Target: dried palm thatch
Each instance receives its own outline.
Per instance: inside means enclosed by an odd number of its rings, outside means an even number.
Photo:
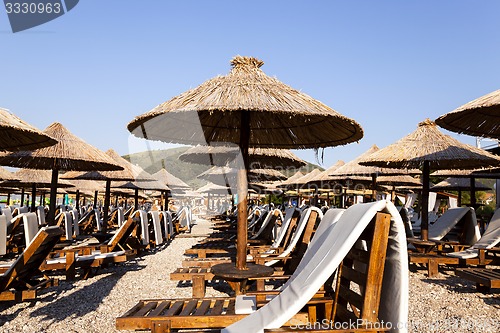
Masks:
[[[32,151],[22,151],[10,153],[0,153],[0,164],[10,166],[24,168],[56,170],[119,170],[122,168],[101,151],[85,142],[68,131],[62,124],[56,122],[48,126],[48,127],[42,132],[57,140],[57,144]]]
[[[75,188],[82,192],[86,192],[93,193],[96,191],[100,192],[104,192],[105,188],[102,183],[99,182],[94,180],[86,180],[70,179],[72,180],[67,180],[67,181],[75,186]]]
[[[496,90],[463,105],[453,111],[442,116],[436,119],[436,123],[440,126],[451,131],[476,136],[500,139],[500,90]]]
[[[285,188],[290,185],[294,184],[295,181],[304,176],[304,175],[302,172],[298,171],[297,172],[286,180],[281,182],[278,185],[277,183],[277,187],[284,188]]]
[[[221,185],[217,185],[213,183],[207,183],[207,184],[199,188],[196,192],[201,193],[206,193],[225,194],[231,194],[231,189],[228,187]]]
[[[330,178],[330,174],[342,166],[345,165],[345,161],[339,160],[337,162],[311,179],[308,183],[317,183],[328,182]]]
[[[394,175],[390,176],[381,176],[377,178],[377,184],[383,185],[400,186],[413,186],[420,187],[422,186],[422,182],[420,180],[408,175]]]
[[[191,148],[179,156],[180,160],[185,162],[208,165],[220,166],[224,166],[237,159],[241,152],[238,147],[218,146],[196,146]],[[297,168],[305,165],[306,163],[290,151],[283,149],[257,148],[249,148],[249,164],[254,168],[290,167]]]
[[[14,174],[2,167],[0,167],[0,180],[4,180],[4,181],[8,180],[10,181],[15,180],[17,179]]]
[[[240,133],[244,120],[243,114],[246,114],[250,131],[248,146],[253,147],[290,149],[295,148],[314,148],[341,145],[361,140],[363,133],[361,127],[353,120],[343,116],[324,104],[303,93],[296,90],[274,78],[267,76],[260,68],[264,63],[256,58],[237,56],[231,60],[232,69],[228,75],[216,77],[159,105],[149,112],[137,117],[128,124],[129,131],[139,137],[167,142],[204,145],[211,142],[229,142],[240,144]],[[193,134],[194,121],[199,121],[203,133]],[[192,112],[198,113],[193,118]]]
[[[359,156],[351,161],[338,168],[333,172],[328,175],[333,176],[362,176],[369,177],[373,175],[389,175],[418,174],[422,173],[418,170],[413,169],[409,169],[382,168],[374,166],[368,166],[359,164],[359,162],[369,157],[373,154],[380,150],[376,145],[372,145],[369,149]]]
[[[34,127],[30,125],[11,113],[4,109],[0,108],[0,150],[16,151],[31,150],[37,149],[53,145],[57,143],[57,141],[48,135],[43,133]]]
[[[136,190],[134,189],[147,190],[164,191],[168,191],[171,189],[158,181],[154,180],[155,181],[142,181],[128,182],[124,182],[113,185],[113,188],[124,188],[131,189]]]
[[[318,169],[313,169],[312,171],[301,177],[297,179],[290,184],[288,185],[295,186],[299,186],[303,185],[307,183],[319,175],[322,171]]]
[[[232,185],[236,184],[237,169],[232,168],[228,167],[213,167],[208,170],[197,176],[197,178],[203,179],[216,184],[220,185],[224,185],[227,183]],[[247,174],[249,182],[270,181],[285,180],[287,177],[280,172],[276,170],[272,169],[251,169],[253,170],[248,170]]]
[[[177,177],[176,177],[170,173],[165,169],[162,168],[162,169],[152,175],[152,177],[164,184],[173,190],[178,189],[188,189],[191,187],[183,181]]]
[[[28,169],[20,169],[13,174],[19,180],[4,182],[4,184],[8,184],[12,186],[25,187],[34,185],[37,187],[44,187],[51,186],[52,182],[51,180],[52,174],[51,170]],[[57,184],[57,188],[64,188],[73,187],[74,185],[67,181],[59,178]]]
[[[471,183],[470,179],[464,178],[456,178],[450,177],[438,183],[430,188],[430,191],[436,192],[439,191],[452,191],[471,190]],[[491,188],[480,182],[475,179],[475,190],[478,191],[491,190]]]
[[[425,161],[429,162],[431,169],[471,169],[481,167],[500,165],[500,157],[496,156],[478,148],[462,143],[455,139],[440,132],[434,122],[427,119],[419,124],[417,130],[396,142],[378,151],[359,161],[360,165],[372,165],[393,168],[421,168]]]
[[[471,178],[469,177],[479,178],[500,179],[500,168],[478,168],[480,169],[466,170],[437,170],[430,175],[435,176],[440,176],[460,178]]]

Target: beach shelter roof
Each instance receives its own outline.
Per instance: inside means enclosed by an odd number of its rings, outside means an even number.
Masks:
[[[470,135],[500,139],[500,90],[495,91],[478,98],[459,107],[453,111],[446,114],[436,119],[436,123],[440,126],[451,131]]]
[[[228,187],[211,183],[207,183],[207,184],[199,188],[196,192],[203,193],[210,193],[227,194],[231,194],[231,189]]]
[[[121,166],[117,165],[111,158],[96,148],[90,145],[70,132],[60,123],[54,122],[42,132],[57,140],[56,144],[48,147],[42,148],[32,151],[23,151],[8,153],[0,153],[0,164],[15,167],[52,170],[52,179],[50,199],[50,208],[47,218],[48,224],[55,223],[54,218],[58,172],[61,170],[76,170],[80,171],[91,170],[120,170]]]
[[[0,180],[15,180],[17,179],[13,173],[9,171],[2,167],[0,167]]]
[[[402,186],[413,186],[420,187],[422,186],[422,182],[420,180],[408,175],[393,175],[389,176],[379,176],[377,179],[377,184],[381,185]]]
[[[5,109],[0,108],[0,150],[17,151],[38,149],[56,144],[58,142],[53,138],[25,122]]]
[[[162,168],[157,172],[153,174],[152,173],[152,177],[164,184],[173,190],[176,189],[188,189],[191,187],[183,181],[166,170],[166,169]]]
[[[286,180],[283,181],[277,184],[278,187],[285,187],[292,184],[300,178],[304,176],[304,175],[302,172],[298,171],[297,172]]]
[[[441,191],[452,191],[471,190],[471,183],[469,179],[465,178],[456,178],[450,177],[438,183],[430,188],[430,191],[436,192]],[[478,191],[491,190],[491,188],[480,182],[475,179],[475,190]]]
[[[191,148],[179,156],[180,160],[185,162],[208,165],[220,166],[224,166],[238,158],[241,153],[239,147],[217,146],[203,146],[199,145]],[[305,162],[290,151],[285,149],[257,148],[249,148],[249,164],[254,168],[292,167],[297,168],[305,165]]]
[[[119,188],[138,189],[147,190],[164,191],[168,191],[171,189],[158,181],[154,180],[156,181],[144,181],[124,182],[114,185],[113,184],[113,188]]]
[[[500,164],[500,158],[481,149],[463,143],[451,137],[440,132],[435,123],[427,119],[419,124],[417,130],[394,143],[378,151],[373,153],[362,160],[359,164],[366,165],[375,165],[384,167],[401,168],[421,168],[426,160],[430,165],[430,169],[471,169],[483,166],[494,166]]]
[[[236,185],[236,181],[237,169],[232,168],[228,167],[212,167],[206,171],[196,177],[202,179],[203,179],[219,185],[224,185],[227,183],[230,185]],[[264,181],[271,181],[282,180],[287,179],[285,175],[278,171],[273,169],[252,169],[247,171],[248,180],[251,182]]]
[[[318,169],[314,169],[305,175],[293,181],[289,186],[298,185],[303,185],[307,183],[322,173],[322,171]]]
[[[322,103],[274,78],[267,76],[260,68],[264,63],[257,58],[237,56],[231,60],[232,69],[228,75],[216,77],[161,104],[149,112],[137,117],[128,124],[128,130],[138,137],[169,142],[206,145],[215,142],[228,142],[237,144],[242,152],[243,162],[240,166],[238,185],[239,212],[238,216],[236,270],[246,270],[247,242],[247,185],[244,172],[249,166],[248,147],[292,149],[326,147],[346,144],[360,140],[363,135],[362,127],[353,120],[344,116]]]
[[[374,165],[383,167],[402,168],[423,168],[423,173],[422,212],[428,212],[429,179],[430,169],[469,169],[500,164],[500,158],[476,147],[464,144],[453,138],[440,132],[435,123],[427,119],[419,124],[417,130],[394,143],[370,155],[359,163],[363,165]],[[422,218],[421,230],[422,239],[427,240],[428,220],[427,213],[423,213]]]
[[[345,164],[345,162],[341,160],[338,160],[337,162],[311,179],[309,182],[326,182],[330,179],[329,175],[339,168]]]
[[[8,184],[8,186],[12,186],[23,187],[30,186],[34,185],[38,187],[50,187],[52,183],[51,176],[52,178],[52,173],[50,170],[32,169],[26,169],[22,168],[24,169],[20,169],[14,173],[16,179],[18,180],[4,182],[3,184]],[[57,188],[62,188],[73,187],[73,184],[63,179],[59,178],[57,184]]]

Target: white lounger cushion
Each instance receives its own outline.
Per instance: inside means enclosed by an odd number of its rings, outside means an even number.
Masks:
[[[221,331],[225,333],[261,333],[266,328],[272,329],[281,327],[306,304],[333,273],[358,239],[360,235],[378,211],[383,211],[392,214],[391,227],[383,282],[379,316],[380,320],[404,327],[408,317],[408,267],[405,230],[400,215],[392,203],[384,201],[354,205],[345,211],[337,223],[332,226],[315,241],[308,252],[314,253],[314,257],[302,265],[300,270],[296,270],[279,295],[257,311]],[[406,332],[407,328],[402,328],[394,332]]]
[[[478,249],[488,249],[493,247],[500,243],[500,209],[497,209],[491,219],[489,224],[482,237],[469,248],[463,251],[451,253],[446,254],[449,256],[465,259],[469,259],[474,258],[478,256]]]
[[[151,211],[150,213],[152,217],[153,226],[154,230],[155,240],[156,245],[159,245],[163,243],[163,239],[160,220],[159,211]]]
[[[25,238],[26,246],[28,246],[39,230],[38,229],[38,222],[37,217],[35,213],[24,213],[20,215],[22,215],[24,227]]]
[[[143,210],[139,210],[139,212],[141,224],[142,244],[145,245],[149,244],[149,234],[148,221],[148,217],[147,212]]]
[[[480,234],[474,209],[469,207],[462,207],[449,209],[432,225],[430,225],[428,231],[430,240],[440,240],[447,235],[460,220],[464,218],[466,219],[464,227],[467,233],[467,237],[466,244],[471,245],[475,243],[479,238]]]
[[[75,261],[80,262],[81,262],[98,259],[103,259],[115,257],[120,256],[125,254],[125,251],[118,251],[106,253],[100,253],[99,251],[95,251],[93,254],[87,255],[80,255],[76,254],[75,257]],[[64,257],[60,257],[49,259],[45,262],[48,264],[65,263],[66,261],[66,257],[62,256]]]

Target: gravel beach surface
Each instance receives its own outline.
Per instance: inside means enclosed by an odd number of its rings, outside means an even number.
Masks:
[[[63,275],[59,277],[60,282],[58,287],[52,287],[42,292],[37,302],[18,303],[4,302],[0,304],[0,332],[56,332],[60,333],[81,332],[127,332],[115,330],[115,318],[123,314],[142,299],[191,297],[191,287],[188,283],[183,285],[176,281],[170,281],[168,274],[181,266],[184,251],[204,237],[186,237],[178,236],[168,244],[131,262],[99,270],[97,275],[86,280],[66,282]],[[424,270],[415,270],[413,266],[410,271],[409,332],[500,332],[500,290],[494,288],[492,293],[477,293],[474,283],[454,276],[453,270],[443,271],[435,278],[427,278]],[[198,218],[193,229],[193,235],[205,235],[210,231],[210,225],[208,221]],[[207,287],[207,296],[226,296],[223,289]]]

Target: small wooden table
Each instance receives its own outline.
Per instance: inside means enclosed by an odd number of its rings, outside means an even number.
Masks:
[[[223,264],[218,264],[211,267],[211,272],[216,276],[226,280],[231,287],[235,292],[236,295],[240,295],[245,293],[246,289],[246,285],[249,278],[272,276],[274,269],[268,266],[251,263],[247,263],[247,269],[243,270],[237,269],[234,263],[221,263]]]

